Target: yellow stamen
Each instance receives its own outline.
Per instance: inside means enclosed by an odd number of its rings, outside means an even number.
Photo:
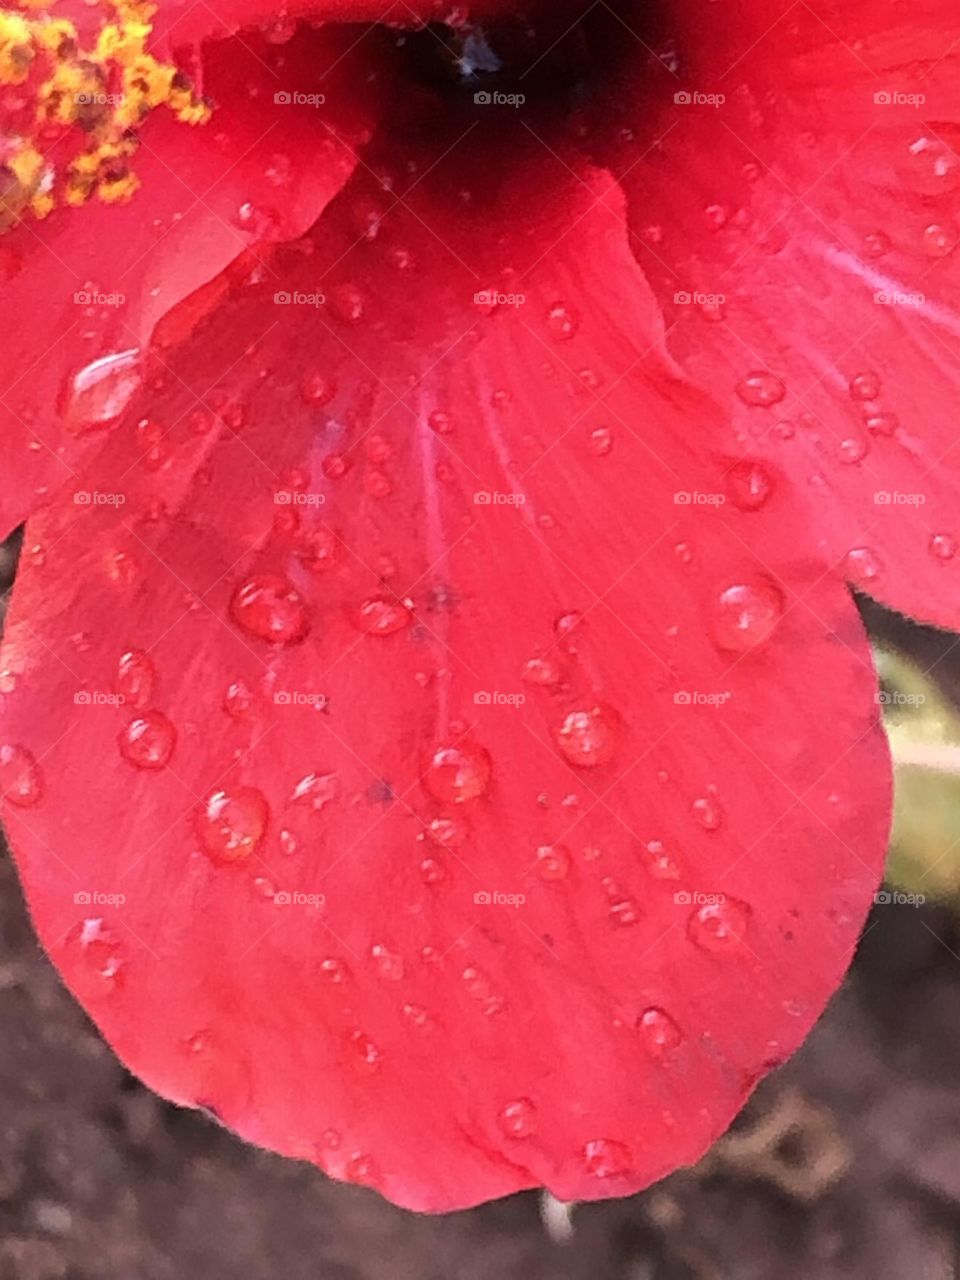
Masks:
[[[59,204],[80,205],[95,197],[108,203],[130,200],[140,183],[130,167],[137,148],[135,132],[150,112],[164,106],[179,121],[193,126],[207,122],[211,113],[175,66],[160,61],[147,49],[155,7],[143,0],[100,0],[110,15],[86,48],[72,22],[49,14],[57,0],[17,0],[19,11],[0,9],[0,84],[34,85],[35,125],[42,127],[45,149],[51,126],[59,126],[71,137],[75,129],[80,150],[65,161],[58,158],[56,167],[46,164],[33,138],[12,139],[12,154],[0,154],[0,169],[10,174],[1,191],[0,230],[28,209],[41,218]]]

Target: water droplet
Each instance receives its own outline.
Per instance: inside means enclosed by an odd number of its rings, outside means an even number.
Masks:
[[[351,324],[361,324],[366,317],[367,297],[363,290],[354,283],[344,283],[335,289],[332,296],[332,306],[335,313],[342,320]]]
[[[251,787],[239,787],[230,791],[220,790],[213,792],[195,814],[194,824],[197,836],[205,853],[215,862],[230,863],[241,861],[249,857],[260,845],[268,823],[269,807],[263,792]]]
[[[865,427],[871,435],[890,437],[894,435],[899,426],[899,418],[893,413],[873,413],[865,418]]]
[[[412,617],[412,602],[407,600],[399,601],[380,596],[368,599],[350,612],[350,620],[357,629],[366,634],[376,636],[388,636],[400,631],[410,624]]]
[[[92,362],[74,376],[64,407],[64,425],[72,434],[81,434],[106,427],[118,419],[139,389],[142,381],[139,353],[135,348],[103,357]]]
[[[439,434],[448,434],[452,432],[454,428],[451,420],[448,414],[438,410],[433,410],[428,417],[428,424],[432,430]]]
[[[718,829],[722,822],[722,812],[719,804],[714,797],[707,796],[696,799],[692,805],[693,814],[702,827],[707,830],[713,831]]]
[[[229,611],[234,622],[251,635],[278,645],[292,644],[303,640],[309,630],[309,619],[304,602],[287,579],[277,575],[264,574],[249,578],[237,587],[230,601]]]
[[[376,1163],[372,1157],[365,1153],[356,1153],[345,1163],[343,1173],[344,1179],[351,1184],[372,1188],[377,1188],[383,1180]]]
[[[316,813],[320,813],[326,805],[330,803],[337,797],[339,790],[337,775],[333,773],[327,774],[312,773],[303,777],[297,784],[291,796],[291,801]]]
[[[644,1042],[651,1051],[657,1054],[661,1054],[674,1048],[682,1041],[682,1035],[675,1021],[663,1009],[651,1007],[643,1011],[637,1021],[637,1028]]]
[[[111,929],[99,918],[88,918],[69,931],[65,941],[69,949],[79,956],[79,969],[72,969],[74,983],[84,996],[93,998],[108,993],[116,988],[122,975],[124,956],[121,944]]]
[[[590,437],[591,445],[593,452],[599,456],[605,456],[610,453],[613,443],[612,433],[608,427],[601,427],[592,431]]]
[[[838,447],[840,461],[847,464],[855,464],[861,462],[870,449],[867,440],[857,437],[849,437],[842,440]]]
[[[427,857],[420,862],[419,869],[420,876],[423,882],[428,885],[440,884],[446,877],[446,870],[443,864],[439,859],[432,857]]]
[[[468,966],[461,972],[461,978],[469,995],[479,1004],[484,1014],[488,1016],[492,1016],[502,1011],[505,1006],[504,998],[497,992],[488,976],[481,970],[473,966]]]
[[[782,380],[768,370],[756,370],[747,374],[736,386],[736,393],[744,404],[751,407],[769,407],[783,400],[786,393],[786,388]]]
[[[530,659],[524,667],[521,677],[525,683],[546,687],[555,687],[561,683],[563,676],[560,665],[555,659],[548,657]]]
[[[579,326],[579,318],[562,302],[555,302],[549,309],[547,313],[547,328],[553,338],[557,340],[569,340],[577,333]]]
[[[924,229],[922,240],[924,252],[934,258],[941,258],[952,252],[960,238],[960,233],[955,222],[951,220],[931,224]]]
[[[128,724],[118,735],[118,746],[123,757],[138,769],[155,770],[163,768],[169,760],[176,742],[176,730],[168,718],[159,711],[146,711]]]
[[[437,748],[431,757],[424,778],[426,788],[435,799],[443,803],[461,803],[478,798],[488,789],[492,772],[492,761],[488,750],[476,744],[464,742],[457,745]]]
[[[225,712],[235,720],[240,721],[247,719],[251,714],[255,701],[255,695],[243,679],[230,684],[224,694],[222,706]]]
[[[371,948],[371,955],[377,972],[380,977],[389,981],[400,981],[404,976],[405,969],[403,961],[401,956],[383,944],[374,944]]]
[[[717,953],[736,951],[745,946],[745,938],[749,926],[751,911],[747,904],[731,898],[723,898],[719,901],[705,904],[692,913],[688,922],[688,936],[701,949]]]
[[[610,1139],[596,1139],[587,1143],[583,1150],[583,1163],[587,1173],[598,1178],[608,1178],[626,1175],[631,1170],[632,1158],[629,1149],[624,1143]]]
[[[784,609],[783,596],[775,583],[765,578],[758,577],[752,580],[732,585],[722,591],[716,601],[713,613],[713,636],[719,647],[729,652],[742,653],[748,652],[767,640],[780,620]]]
[[[864,256],[874,260],[881,258],[890,251],[892,244],[889,236],[883,231],[869,233],[864,237],[863,246]]]
[[[536,851],[537,862],[536,866],[537,872],[541,879],[548,881],[556,881],[565,879],[569,871],[571,859],[570,854],[566,847],[562,845],[548,845],[539,847]]]
[[[869,401],[876,400],[880,394],[882,386],[880,377],[875,373],[867,371],[858,373],[850,380],[849,387],[851,396],[857,400]]]
[[[332,379],[316,371],[310,371],[303,376],[300,383],[300,395],[304,402],[310,405],[321,406],[328,404],[334,397],[336,393],[336,386]]]
[[[31,752],[22,746],[14,744],[5,744],[0,747],[0,797],[17,807],[26,808],[35,806],[42,797],[44,786],[42,774],[35,758]]]
[[[537,1131],[538,1123],[537,1108],[530,1098],[521,1097],[513,1100],[504,1105],[498,1116],[499,1126],[506,1137],[514,1139],[523,1139],[533,1136]]]
[[[616,710],[607,704],[597,704],[591,708],[574,710],[568,713],[556,734],[556,741],[561,752],[570,764],[584,768],[599,766],[609,762],[615,755],[621,735],[622,721]]]
[[[952,148],[937,136],[919,136],[909,146],[905,167],[907,176],[915,190],[925,195],[942,195],[953,191],[960,182],[960,160]]]
[[[883,566],[878,556],[872,549],[865,547],[855,547],[848,552],[844,560],[846,571],[852,582],[861,585],[872,582],[878,578],[882,572]]]
[[[952,560],[956,554],[957,548],[956,540],[951,535],[944,533],[936,533],[931,536],[929,544],[930,550],[934,557],[942,561]]]
[[[321,961],[319,968],[321,977],[327,982],[337,985],[347,982],[352,977],[348,967],[341,959],[334,957],[327,957]]]
[[[661,880],[677,880],[680,876],[680,869],[678,863],[667,852],[662,842],[655,840],[647,843],[641,857],[644,864],[654,878]]]
[[[732,502],[740,509],[746,511],[758,510],[766,503],[773,489],[773,482],[769,471],[758,462],[743,460],[730,469],[727,478],[727,486]]]
[[[367,1074],[371,1074],[380,1069],[382,1056],[379,1046],[365,1033],[361,1031],[354,1031],[350,1037],[350,1047],[356,1056],[355,1061],[360,1070]]]
[[[299,849],[299,842],[297,836],[290,830],[284,828],[279,831],[278,836],[278,843],[282,853],[288,856],[295,855]]]

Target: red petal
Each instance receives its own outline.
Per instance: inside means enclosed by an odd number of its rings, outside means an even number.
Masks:
[[[209,123],[191,129],[162,110],[147,119],[133,168],[142,185],[129,204],[59,209],[42,222],[29,218],[0,243],[0,275],[6,273],[3,310],[18,323],[7,327],[0,366],[0,438],[5,482],[0,497],[0,525],[6,531],[77,471],[83,459],[102,446],[101,428],[111,426],[145,372],[137,358],[161,316],[243,254],[249,267],[267,271],[266,246],[301,235],[348,177],[356,160],[352,149],[373,109],[370,87],[356,88],[365,66],[345,33],[307,32],[282,48],[254,36],[207,47],[202,86],[216,107]],[[275,94],[317,90],[318,70],[329,65],[328,107],[276,101]]]
[[[765,533],[772,558],[786,553],[800,526],[816,529],[821,554],[858,586],[919,618],[959,626],[956,403],[960,386],[960,59],[956,6],[943,0],[923,0],[907,9],[892,0],[859,0],[844,6],[805,4],[775,13],[765,4],[680,6],[672,54],[617,91],[626,127],[609,162],[628,188],[635,251],[665,310],[671,349],[691,376],[721,398],[735,425],[729,460],[758,457],[794,478],[786,519],[779,519],[755,489],[753,503],[772,515]]]
[[[38,929],[56,964],[122,1058],[166,1097],[208,1107],[250,1140],[304,1158],[416,1209],[446,1210],[541,1183],[566,1200],[625,1194],[696,1158],[728,1123],[760,1076],[797,1046],[845,970],[881,867],[888,814],[888,775],[865,636],[848,594],[799,540],[771,575],[751,549],[752,517],[721,503],[700,441],[713,412],[665,359],[653,301],[625,247],[618,196],[604,178],[558,190],[557,169],[526,159],[526,187],[495,199],[475,154],[459,169],[450,157],[412,187],[400,154],[384,164],[396,195],[355,180],[317,227],[314,253],[283,252],[275,264],[289,301],[274,306],[275,280],[240,289],[172,361],[167,385],[131,412],[164,424],[167,458],[157,468],[130,427],[117,431],[99,501],[38,516],[27,537],[44,554],[23,564],[6,641],[9,829]],[[237,430],[197,437],[186,424],[193,395],[228,367]],[[116,745],[129,720],[150,716],[146,769]],[[380,208],[377,236],[356,239],[372,208]],[[109,705],[120,688],[136,705]]]

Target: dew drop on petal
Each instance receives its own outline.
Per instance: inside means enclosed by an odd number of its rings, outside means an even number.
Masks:
[[[557,340],[568,340],[575,335],[579,327],[579,321],[576,315],[562,302],[555,302],[547,311],[547,328],[552,337]]]
[[[412,617],[411,609],[408,602],[390,599],[379,595],[365,601],[350,612],[350,620],[356,629],[366,634],[376,636],[388,636],[400,631],[410,624]]]
[[[768,470],[757,462],[744,460],[734,466],[730,471],[727,478],[728,491],[735,506],[744,511],[754,511],[760,509],[767,501],[773,489],[773,482]]]
[[[67,430],[74,434],[82,434],[108,426],[118,419],[139,389],[142,379],[139,353],[135,348],[103,357],[89,364],[74,376],[64,405],[64,422]]]
[[[622,721],[617,711],[607,704],[601,703],[589,708],[574,710],[568,713],[556,733],[557,744],[562,754],[570,764],[584,769],[608,763],[616,754],[622,730]]]
[[[769,407],[783,400],[786,393],[786,388],[782,380],[768,370],[756,370],[749,373],[737,383],[736,393],[744,404],[751,407]]]
[[[475,799],[484,794],[490,783],[492,772],[492,762],[489,752],[480,745],[468,742],[462,742],[456,745],[437,748],[430,758],[424,778],[426,788],[435,799],[443,803],[463,803]]]
[[[300,384],[300,396],[307,405],[322,406],[330,402],[336,394],[336,387],[332,380],[319,372],[313,371],[305,374],[302,378]]]
[[[624,1143],[611,1139],[600,1138],[587,1142],[583,1150],[583,1163],[586,1173],[602,1179],[626,1175],[631,1170],[632,1158],[629,1149]]]
[[[301,778],[295,787],[291,797],[293,803],[319,813],[336,798],[339,792],[339,783],[336,773],[325,774],[311,773]]]
[[[501,1130],[507,1138],[521,1139],[533,1136],[537,1131],[537,1108],[530,1098],[522,1097],[513,1100],[504,1105],[499,1114],[498,1121]]]
[[[722,823],[723,815],[718,801],[713,796],[705,796],[695,800],[692,805],[692,811],[699,824],[706,830],[713,831],[719,829]]]
[[[287,645],[302,641],[309,631],[309,619],[305,603],[288,580],[278,575],[263,574],[249,578],[238,585],[231,599],[229,609],[233,621],[250,635],[277,645]]]
[[[381,978],[388,981],[400,981],[404,976],[405,969],[402,957],[385,945],[378,943],[371,946],[371,955],[376,971]]]
[[[434,857],[426,857],[419,863],[419,872],[421,880],[428,885],[435,885],[443,882],[446,877],[446,870],[444,864],[438,859]]]
[[[557,881],[565,879],[568,874],[571,860],[569,851],[561,844],[540,846],[536,851],[536,870],[541,879],[547,881]]]
[[[321,961],[319,967],[320,975],[326,982],[337,985],[347,982],[351,976],[348,966],[341,960],[335,957],[327,957]]]
[[[677,1046],[682,1041],[682,1035],[674,1019],[662,1009],[655,1007],[649,1007],[642,1012],[637,1021],[637,1028],[646,1046],[656,1054],[664,1053]]]
[[[354,1061],[356,1066],[365,1074],[372,1074],[380,1069],[382,1056],[379,1046],[365,1033],[361,1031],[355,1031],[350,1037],[350,1048],[355,1056]]]
[[[225,712],[233,719],[241,721],[249,717],[254,706],[255,696],[245,681],[239,680],[231,683],[225,690],[222,705]]]
[[[197,836],[205,853],[214,861],[220,863],[234,863],[248,858],[259,846],[266,830],[269,816],[269,806],[263,793],[256,788],[243,786],[229,790],[214,791],[195,814],[194,823]]]
[[[605,456],[610,453],[613,443],[613,438],[610,429],[606,427],[601,427],[592,431],[590,439],[593,452],[599,456]]]
[[[702,950],[717,953],[736,951],[745,946],[745,939],[750,922],[751,912],[747,904],[728,897],[716,902],[705,904],[692,913],[688,922],[688,937]]]
[[[121,942],[101,918],[88,918],[70,930],[65,940],[67,947],[79,957],[79,968],[71,970],[76,985],[84,996],[93,997],[111,992],[118,986],[124,965],[124,954]]]
[[[717,646],[728,652],[743,653],[750,651],[767,640],[779,622],[784,610],[783,596],[778,586],[769,579],[758,577],[751,580],[731,585],[722,590],[714,603],[712,631]]]
[[[949,219],[944,221],[931,224],[926,227],[923,232],[922,241],[924,252],[932,258],[941,258],[952,252],[960,238],[960,233],[956,223]]]
[[[956,554],[957,548],[956,540],[951,535],[944,533],[936,533],[931,536],[929,544],[930,551],[936,559],[943,561],[952,560]]]
[[[121,754],[129,763],[142,770],[155,770],[163,768],[170,759],[176,742],[176,730],[170,720],[159,711],[151,710],[139,715],[123,728],[118,736],[118,744]]]
[[[861,546],[851,549],[847,554],[844,561],[846,572],[853,583],[863,585],[873,582],[882,574],[883,565],[876,553],[870,548]]]
[[[849,387],[851,397],[857,400],[869,401],[876,400],[880,394],[882,385],[881,380],[876,373],[866,371],[858,373],[850,380]]]
[[[345,1163],[343,1173],[344,1179],[351,1184],[371,1188],[377,1188],[382,1180],[382,1176],[376,1163],[371,1156],[365,1153],[356,1153]]]
[[[28,749],[16,744],[3,744],[0,748],[0,797],[19,808],[29,808],[37,804],[42,797],[44,786],[42,774],[34,756]]]

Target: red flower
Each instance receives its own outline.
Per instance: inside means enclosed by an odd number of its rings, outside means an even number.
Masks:
[[[43,18],[0,20],[7,135],[6,342],[2,406],[8,526],[44,498],[29,526],[2,659],[5,816],[38,931],[56,964],[122,1058],[167,1098],[208,1107],[244,1136],[420,1209],[449,1209],[543,1183],[564,1199],[625,1194],[696,1158],[729,1122],[761,1075],[795,1049],[842,977],[880,873],[889,816],[889,778],[869,651],[848,582],[924,620],[956,625],[954,404],[957,381],[960,32],[947,0],[792,5],[694,0],[523,13],[491,0],[457,16],[441,6],[317,1],[262,31],[267,5],[162,5],[151,63],[131,5],[91,65],[87,35],[54,40]],[[69,105],[92,93],[93,117]]]

